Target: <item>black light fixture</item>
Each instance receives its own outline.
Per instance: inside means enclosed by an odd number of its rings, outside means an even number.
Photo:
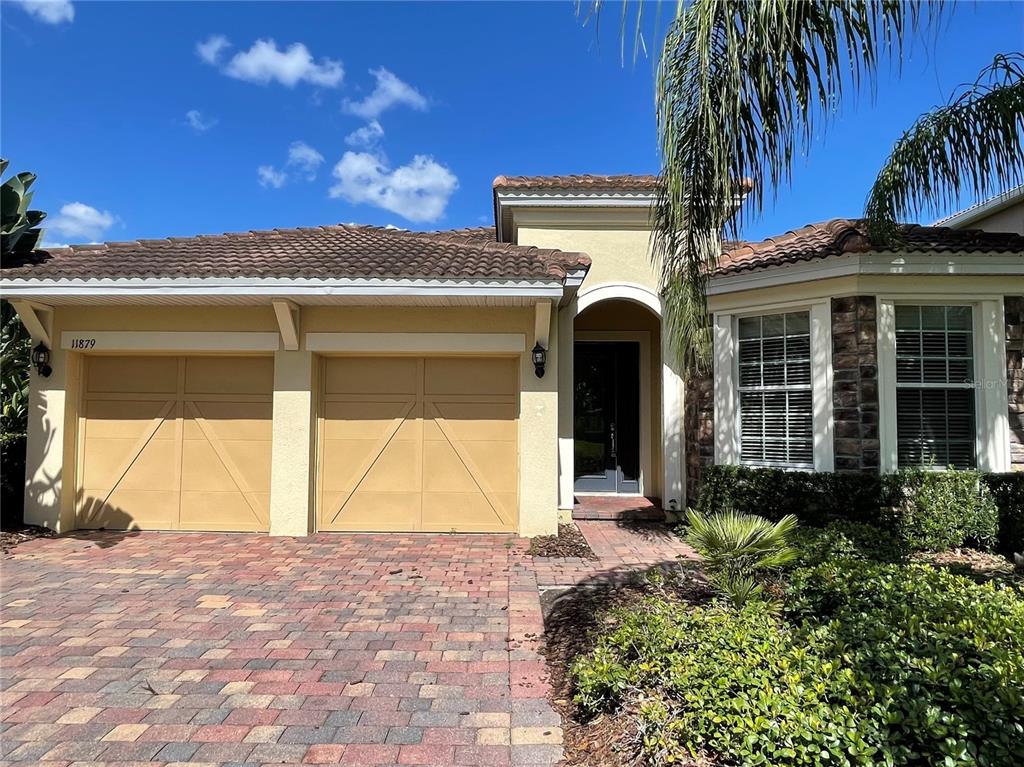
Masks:
[[[532,359],[535,369],[535,373],[538,378],[543,377],[545,370],[547,350],[537,342],[532,350]]]
[[[50,350],[41,341],[33,350],[31,356],[32,363],[41,377],[46,378],[50,376],[52,372],[52,368],[49,364],[50,358]]]

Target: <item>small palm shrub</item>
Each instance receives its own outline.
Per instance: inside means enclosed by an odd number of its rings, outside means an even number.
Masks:
[[[788,545],[789,538],[796,528],[797,522],[795,516],[787,515],[775,523],[761,517],[729,511],[707,514],[688,509],[687,516],[689,525],[685,538],[703,556],[705,567],[713,584],[738,607],[763,596],[763,588],[757,577],[767,571],[779,568],[793,560],[798,552]]]

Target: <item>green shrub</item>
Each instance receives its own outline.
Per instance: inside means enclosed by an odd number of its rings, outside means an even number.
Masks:
[[[781,616],[757,601],[735,611],[718,604],[699,608],[657,597],[612,613],[611,624],[592,652],[577,659],[571,669],[576,702],[587,715],[625,705],[638,712],[642,755],[649,766],[683,761],[702,753],[722,764],[792,766],[858,765],[1000,767],[1024,764],[1024,597],[1011,587],[990,582],[983,585],[928,565],[885,564],[843,555],[830,562],[794,571]],[[833,527],[827,535],[842,548],[853,540]]]
[[[651,598],[634,609],[618,614],[619,626],[602,638],[594,652],[577,660],[572,669],[577,702],[588,714],[615,707],[634,691],[645,693],[640,709],[642,750],[648,765],[682,762],[703,751],[728,756],[728,763],[751,765],[874,765],[884,760],[874,726],[853,695],[853,673],[837,660],[824,656],[815,645],[786,628],[763,603],[753,603],[737,611],[718,606],[694,608]]]
[[[706,514],[726,508],[775,520],[792,513],[803,525],[822,526],[832,519],[841,518],[871,523],[877,518],[882,490],[880,478],[874,475],[792,471],[733,465],[715,465],[704,469],[696,509]]]
[[[998,508],[999,517],[997,543],[997,550],[1008,557],[1014,553],[1024,553],[1024,472],[1017,472],[982,475],[982,479]]]
[[[704,557],[704,565],[716,587],[728,596],[734,605],[740,606],[763,595],[763,589],[756,578],[766,570],[776,569],[792,561],[796,556],[796,551],[788,546],[789,538],[796,528],[796,518],[790,514],[773,523],[761,517],[723,510],[708,516],[688,509],[687,516],[689,525],[686,535],[687,541]]]
[[[15,526],[21,524],[23,518],[26,442],[25,435],[16,433],[0,433],[0,510],[3,526]]]
[[[911,549],[939,551],[968,544],[987,550],[995,543],[998,526],[998,510],[978,472],[970,471],[928,471],[920,469],[910,469],[888,476],[885,481],[890,485],[889,498],[893,513],[890,519],[883,522]]]
[[[890,532],[871,525],[841,521],[831,523],[823,528],[799,528],[791,543],[798,553],[795,565],[801,567],[815,566],[845,558],[887,562],[899,562],[905,560],[909,552],[906,545]]]
[[[898,765],[1011,765],[1024,764],[1024,599],[1013,589],[992,583],[980,585],[968,579],[927,565],[895,565],[845,559],[795,572],[788,591],[786,618],[824,655],[839,658],[854,675],[853,687],[862,711],[868,711],[882,729],[883,750]]]
[[[1024,480],[1014,475],[986,475],[973,471],[928,471],[910,469],[883,476],[786,471],[778,469],[723,465],[705,468],[696,510],[706,515],[726,508],[775,520],[789,514],[795,515],[803,526],[821,527],[838,520],[879,526],[902,539],[906,546],[929,549],[946,548],[968,544],[989,548],[998,540],[1004,553],[1015,544],[1023,547],[1024,529]]]

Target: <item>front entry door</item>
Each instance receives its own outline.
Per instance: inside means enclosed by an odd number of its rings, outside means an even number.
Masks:
[[[639,344],[635,342],[580,341],[575,343],[574,366],[575,390],[574,396],[575,492],[639,493]]]

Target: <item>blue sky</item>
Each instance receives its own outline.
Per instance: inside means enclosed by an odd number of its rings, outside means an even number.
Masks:
[[[50,212],[48,243],[115,240],[346,222],[433,229],[491,223],[491,182],[496,174],[612,173],[657,172],[651,62],[620,65],[617,37],[618,7],[608,9],[600,38],[575,17],[573,2],[509,4],[290,3],[18,2],[1,5],[3,115],[0,144],[13,169],[37,172],[35,206]],[[813,221],[860,213],[869,184],[892,143],[920,113],[945,100],[957,85],[974,79],[996,52],[1019,50],[1024,39],[1024,3],[982,2],[958,5],[930,50],[917,44],[900,73],[884,74],[876,96],[851,105],[808,158],[796,161],[792,187],[781,190],[778,202],[743,230],[748,238],[767,236]]]

